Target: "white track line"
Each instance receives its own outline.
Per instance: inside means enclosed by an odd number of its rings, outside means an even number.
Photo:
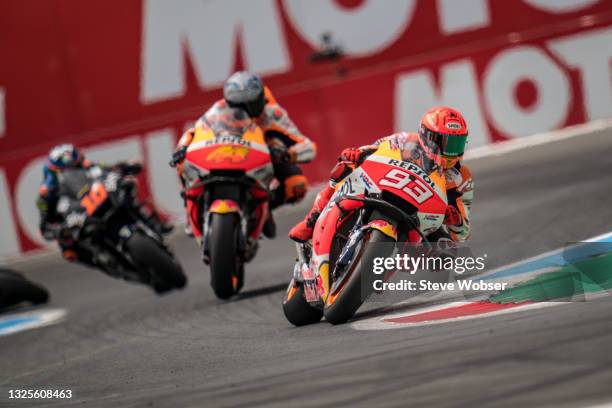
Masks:
[[[43,310],[5,315],[0,318],[0,324],[9,322],[15,319],[33,319],[30,321],[15,324],[0,329],[0,336],[8,335],[36,328],[50,325],[58,323],[64,320],[67,314],[66,309],[43,309]]]
[[[488,276],[493,275],[503,270],[512,268],[517,266],[523,264],[539,260],[563,251],[566,248],[562,247],[560,248],[554,249],[541,254],[539,254],[529,258],[498,267],[483,274],[478,276],[478,278],[484,278]],[[598,242],[605,239],[612,237],[612,231],[597,236],[586,239],[580,242]],[[548,269],[542,272],[548,272]],[[520,274],[523,276],[528,274]]]

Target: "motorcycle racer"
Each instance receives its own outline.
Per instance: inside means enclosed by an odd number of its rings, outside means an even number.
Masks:
[[[59,235],[62,219],[56,208],[60,197],[59,177],[62,171],[73,168],[90,169],[94,167],[119,169],[124,175],[137,175],[143,167],[138,163],[119,162],[113,166],[107,166],[87,160],[72,144],[62,144],[51,149],[43,169],[43,180],[39,188],[39,194],[37,202],[40,218],[40,231],[44,238],[49,241],[57,239],[64,258],[70,261],[78,261],[91,266],[104,266],[96,260],[95,255],[81,249],[78,242],[69,242],[62,239]],[[173,227],[161,220],[155,210],[146,208],[143,204],[139,204],[138,210],[143,221],[151,228],[161,234],[165,234],[171,231]]]
[[[274,174],[280,185],[274,190],[270,204],[270,210],[286,203],[296,203],[302,200],[306,194],[308,182],[298,164],[312,161],[316,155],[316,144],[302,134],[283,108],[278,104],[271,92],[263,83],[257,75],[240,70],[229,77],[224,86],[224,97],[213,104],[211,108],[200,117],[193,128],[188,129],[182,136],[179,141],[172,158],[171,165],[175,166],[184,160],[186,152],[194,137],[196,128],[200,126],[209,126],[211,121],[215,120],[216,113],[228,106],[245,110],[248,114],[264,132],[273,160]],[[275,226],[270,212],[270,218],[266,221],[263,233],[270,238],[275,235]],[[182,182],[182,170],[180,165],[178,171]]]
[[[346,177],[363,160],[378,149],[378,145],[384,141],[388,141],[401,150],[403,159],[418,163],[424,160],[433,161],[444,173],[446,179],[448,204],[443,227],[427,236],[430,240],[451,239],[456,242],[468,240],[470,233],[470,214],[474,191],[472,175],[468,167],[461,163],[468,135],[467,123],[459,111],[444,106],[437,106],[427,111],[422,118],[418,133],[397,133],[377,140],[373,144],[356,148],[348,148],[343,150],[336,165],[331,172],[329,182],[323,190],[319,192],[310,210],[304,219],[290,230],[289,237],[294,241],[304,243],[311,239],[316,221],[334,193],[336,184]]]

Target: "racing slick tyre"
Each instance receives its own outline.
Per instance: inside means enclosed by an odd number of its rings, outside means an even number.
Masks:
[[[288,321],[295,326],[302,326],[319,322],[323,316],[323,310],[311,306],[305,299],[303,291],[303,284],[299,283],[295,286],[293,279],[285,294],[283,301],[283,311]]]
[[[49,293],[45,288],[28,280],[19,273],[5,269],[0,269],[0,308],[4,308],[16,305],[23,302],[30,302],[36,305],[46,303],[49,298]]]
[[[211,231],[209,244],[211,281],[211,285],[216,296],[220,299],[228,299],[239,290],[239,277],[241,270],[241,261],[238,255],[238,232],[239,224],[237,218],[234,214],[223,214],[213,213],[210,226]]]
[[[381,243],[392,243],[396,241],[376,230],[372,230],[365,235],[360,246],[356,251],[349,265],[347,266],[348,270],[341,281],[333,285],[327,298],[324,307],[324,318],[330,323],[335,325],[344,323],[350,319],[356,312],[366,299],[373,291],[373,284],[376,277],[372,270],[373,261],[375,257],[385,256],[390,254],[381,254],[380,247],[372,244]]]
[[[135,232],[126,243],[126,248],[136,262],[147,270],[149,276],[148,280],[156,293],[161,294],[171,290],[183,288],[187,284],[187,279],[180,264],[165,250],[151,238],[140,232]]]

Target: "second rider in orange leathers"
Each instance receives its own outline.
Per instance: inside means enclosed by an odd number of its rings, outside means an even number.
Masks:
[[[224,98],[214,103],[212,107],[198,120],[193,128],[189,129],[183,134],[173,155],[172,165],[180,164],[185,156],[188,147],[192,141],[197,127],[208,123],[208,119],[214,116],[215,112],[227,106],[244,109],[251,118],[255,120],[264,133],[271,152],[275,176],[281,185],[273,191],[269,209],[273,209],[285,203],[295,203],[301,201],[307,192],[307,180],[298,164],[312,161],[316,155],[316,144],[301,133],[285,111],[276,101],[269,89],[265,87],[259,76],[243,71],[233,73],[224,84]],[[264,226],[263,233],[270,238],[275,236],[275,226],[271,215]]]

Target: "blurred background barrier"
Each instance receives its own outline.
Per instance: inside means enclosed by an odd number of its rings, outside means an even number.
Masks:
[[[141,179],[143,194],[149,194],[168,215],[181,213],[176,175],[166,164],[178,136],[221,95],[222,82],[237,68],[258,72],[304,133],[319,143],[319,156],[315,164],[304,166],[312,182],[324,180],[339,151],[347,145],[361,145],[397,130],[415,130],[421,114],[433,104],[449,104],[463,111],[471,128],[470,147],[474,147],[612,116],[612,89],[610,72],[612,53],[612,0],[398,0],[386,2],[371,0],[184,0],[178,3],[162,0],[48,1],[26,0],[0,3],[0,184],[0,257],[29,251],[44,245],[38,231],[38,218],[34,203],[47,150],[58,142],[71,141],[96,160],[140,159],[148,167]]]

